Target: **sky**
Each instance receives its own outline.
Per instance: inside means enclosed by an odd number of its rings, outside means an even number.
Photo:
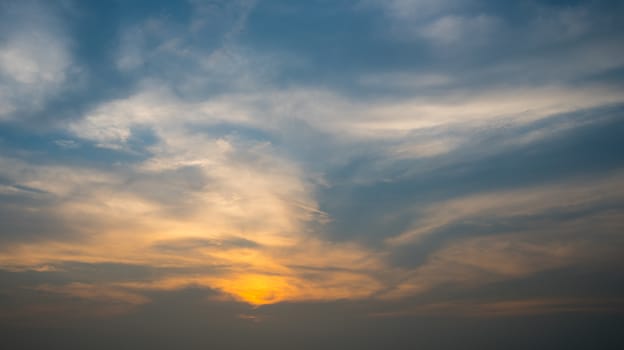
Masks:
[[[0,11],[0,343],[12,349],[380,349],[619,349],[624,339],[624,76],[624,3],[616,0],[304,0],[101,0],[1,0]]]

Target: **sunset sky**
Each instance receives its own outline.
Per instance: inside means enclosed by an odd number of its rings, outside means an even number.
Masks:
[[[624,2],[615,0],[190,0],[184,1],[144,0],[0,0],[0,348],[14,349],[622,349],[624,322]]]

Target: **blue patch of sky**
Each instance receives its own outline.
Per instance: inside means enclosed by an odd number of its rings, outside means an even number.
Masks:
[[[127,164],[140,162],[148,158],[150,154],[147,148],[157,142],[157,136],[148,128],[136,128],[132,130],[131,136],[125,144],[125,149],[121,150],[103,147],[95,142],[88,140],[77,138],[70,134],[60,131],[35,131],[10,124],[2,123],[0,127],[0,149],[3,155],[20,159],[41,165],[48,164],[72,166],[82,166],[98,168],[107,168],[114,164]]]

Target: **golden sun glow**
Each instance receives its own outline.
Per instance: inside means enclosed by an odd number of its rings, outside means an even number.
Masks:
[[[217,283],[217,287],[227,293],[230,294],[243,301],[256,306],[275,303],[288,299],[294,295],[295,291],[285,278],[277,276],[254,274],[248,274],[237,276]]]

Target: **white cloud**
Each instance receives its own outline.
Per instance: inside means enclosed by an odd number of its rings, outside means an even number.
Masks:
[[[302,120],[317,129],[348,142],[382,141],[394,144],[390,152],[400,158],[411,155],[416,158],[440,155],[450,152],[473,138],[475,133],[503,126],[521,126],[561,114],[622,102],[620,91],[600,86],[569,87],[557,86],[533,88],[529,87],[470,91],[457,90],[443,95],[418,95],[389,100],[362,100],[344,97],[332,91],[315,89],[299,89],[281,90],[268,87],[262,92],[256,91],[225,94],[198,101],[184,100],[156,81],[148,81],[132,96],[102,104],[91,111],[82,119],[70,125],[70,130],[80,137],[92,140],[108,147],[124,148],[135,127],[147,127],[156,131],[158,135],[174,130],[182,130],[190,124],[208,126],[224,122],[279,133],[283,125],[293,120]],[[530,136],[532,141],[551,135],[550,131],[543,130]],[[519,139],[504,141],[509,145],[521,143]],[[529,135],[518,135],[526,142]]]
[[[453,15],[448,15],[438,18],[431,22],[423,26],[417,30],[420,35],[431,42],[435,46],[476,46],[490,41],[493,35],[501,24],[501,20],[493,16],[481,14],[477,16],[472,17]]]
[[[10,114],[20,111],[28,112],[41,110],[48,99],[60,93],[67,82],[70,74],[77,72],[73,66],[68,41],[64,36],[60,25],[51,13],[42,7],[24,5],[24,8],[15,9],[14,17],[9,18],[5,16],[0,20],[6,20],[8,29],[4,39],[0,41],[0,99],[3,103],[0,113],[0,118],[7,118]]]
[[[390,89],[417,89],[438,88],[448,86],[452,86],[454,79],[447,74],[423,73],[392,72],[394,73],[387,73],[367,74],[359,78],[359,83],[365,86],[370,87]]]
[[[464,1],[460,0],[378,0],[364,0],[363,4],[380,6],[385,10],[388,15],[397,19],[416,21],[438,15],[444,12],[452,12],[469,6],[474,2],[471,0]]]
[[[12,37],[8,42],[4,44],[0,50],[0,71],[20,85],[60,84],[65,80],[65,73],[69,64],[66,50],[60,42],[54,37],[42,31],[37,33],[18,33]]]

